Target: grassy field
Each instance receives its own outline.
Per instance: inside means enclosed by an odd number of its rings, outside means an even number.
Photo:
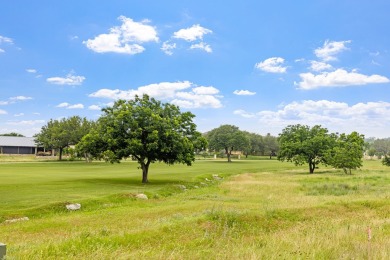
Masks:
[[[151,166],[148,185],[141,184],[141,174],[135,162],[126,162],[114,165],[102,163],[66,162],[46,162],[0,163],[0,243],[7,244],[7,259],[215,259],[390,259],[390,167],[381,166],[380,161],[365,161],[362,169],[347,175],[338,170],[322,167],[313,175],[307,174],[308,169],[272,160],[237,160],[230,164],[224,161],[200,160],[191,167],[180,165],[170,166],[155,164]],[[82,203],[81,211],[68,212],[65,208],[66,203]],[[29,217],[29,221],[10,223],[4,221],[22,217]],[[148,194],[149,200],[138,200],[133,197],[138,193]],[[224,180],[215,180],[212,174],[218,174]],[[372,238],[368,239],[367,228],[370,227]]]

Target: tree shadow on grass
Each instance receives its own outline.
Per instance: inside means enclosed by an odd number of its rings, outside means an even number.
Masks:
[[[153,179],[148,183],[142,183],[141,178],[139,177],[131,177],[127,178],[82,178],[63,181],[60,182],[79,183],[91,184],[104,185],[116,185],[137,186],[163,186],[173,184],[179,184],[184,182],[180,179]]]

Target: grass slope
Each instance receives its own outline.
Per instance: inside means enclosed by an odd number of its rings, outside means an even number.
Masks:
[[[140,171],[135,163],[127,162],[117,165],[99,163],[87,164],[78,162],[66,163],[53,162],[43,163],[2,163],[0,175],[0,222],[10,218],[28,216],[31,221],[0,224],[0,241],[8,245],[8,259],[222,259],[390,259],[390,169],[380,165],[380,161],[366,161],[363,169],[350,176],[338,171],[325,168],[312,175],[307,174],[307,169],[276,161],[260,160],[236,161],[230,164],[220,161],[196,161],[192,168],[180,165],[170,166],[159,164],[152,165],[149,185],[141,185]],[[82,210],[68,213],[64,208],[65,202],[81,202]],[[145,193],[152,199],[145,201],[135,200],[132,194]],[[226,178],[221,181],[213,180],[213,173]],[[368,242],[367,227],[372,229],[372,239]],[[178,185],[185,185],[188,189],[184,192]]]

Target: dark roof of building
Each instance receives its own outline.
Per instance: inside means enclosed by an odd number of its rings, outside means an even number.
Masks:
[[[23,137],[5,136],[0,136],[0,146],[22,147],[37,147],[37,145],[34,137]]]

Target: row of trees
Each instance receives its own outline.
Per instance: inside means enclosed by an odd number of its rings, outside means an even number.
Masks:
[[[318,125],[311,127],[299,124],[286,127],[279,136],[280,150],[277,158],[282,161],[288,161],[293,162],[298,165],[308,164],[310,173],[313,173],[320,163],[332,166],[336,168],[343,169],[345,173],[351,173],[351,169],[356,169],[362,167],[362,160],[365,142],[364,141],[364,136],[356,132],[346,135],[348,134],[329,133],[327,129]]]
[[[231,125],[223,125],[204,134],[208,142],[208,148],[216,152],[222,150],[227,156],[229,162],[231,162],[231,156],[234,151],[238,151],[243,152],[244,156],[253,155],[268,155],[272,156],[276,154],[279,148],[277,138],[272,136],[268,134],[264,137],[258,134],[252,133],[245,131],[241,131],[237,126]]]
[[[375,138],[369,138],[367,139],[366,140],[367,155],[371,157],[376,156],[379,158],[383,158],[382,157],[387,155],[390,154],[390,138],[377,139]]]
[[[361,166],[364,147],[364,137],[355,132],[348,135],[328,133],[327,129],[320,126],[311,127],[300,125],[287,126],[278,138],[268,135],[264,136],[244,131],[233,125],[223,125],[208,132],[203,135],[196,130],[196,126],[193,122],[194,115],[189,112],[181,112],[178,106],[167,103],[162,103],[146,95],[128,101],[119,100],[111,107],[103,108],[101,117],[95,122],[76,116],[59,120],[50,120],[35,137],[37,142],[47,148],[58,149],[60,161],[64,149],[75,144],[75,153],[79,156],[85,157],[88,162],[94,159],[104,160],[114,163],[130,156],[138,162],[142,171],[142,182],[148,182],[148,173],[150,164],[156,162],[163,162],[169,164],[180,163],[191,165],[195,158],[195,153],[207,149],[215,152],[224,151],[230,163],[233,151],[240,151],[247,155],[266,154],[272,156],[278,154],[278,159],[282,161],[291,161],[298,165],[308,163],[311,174],[320,163],[343,169],[346,173]]]

